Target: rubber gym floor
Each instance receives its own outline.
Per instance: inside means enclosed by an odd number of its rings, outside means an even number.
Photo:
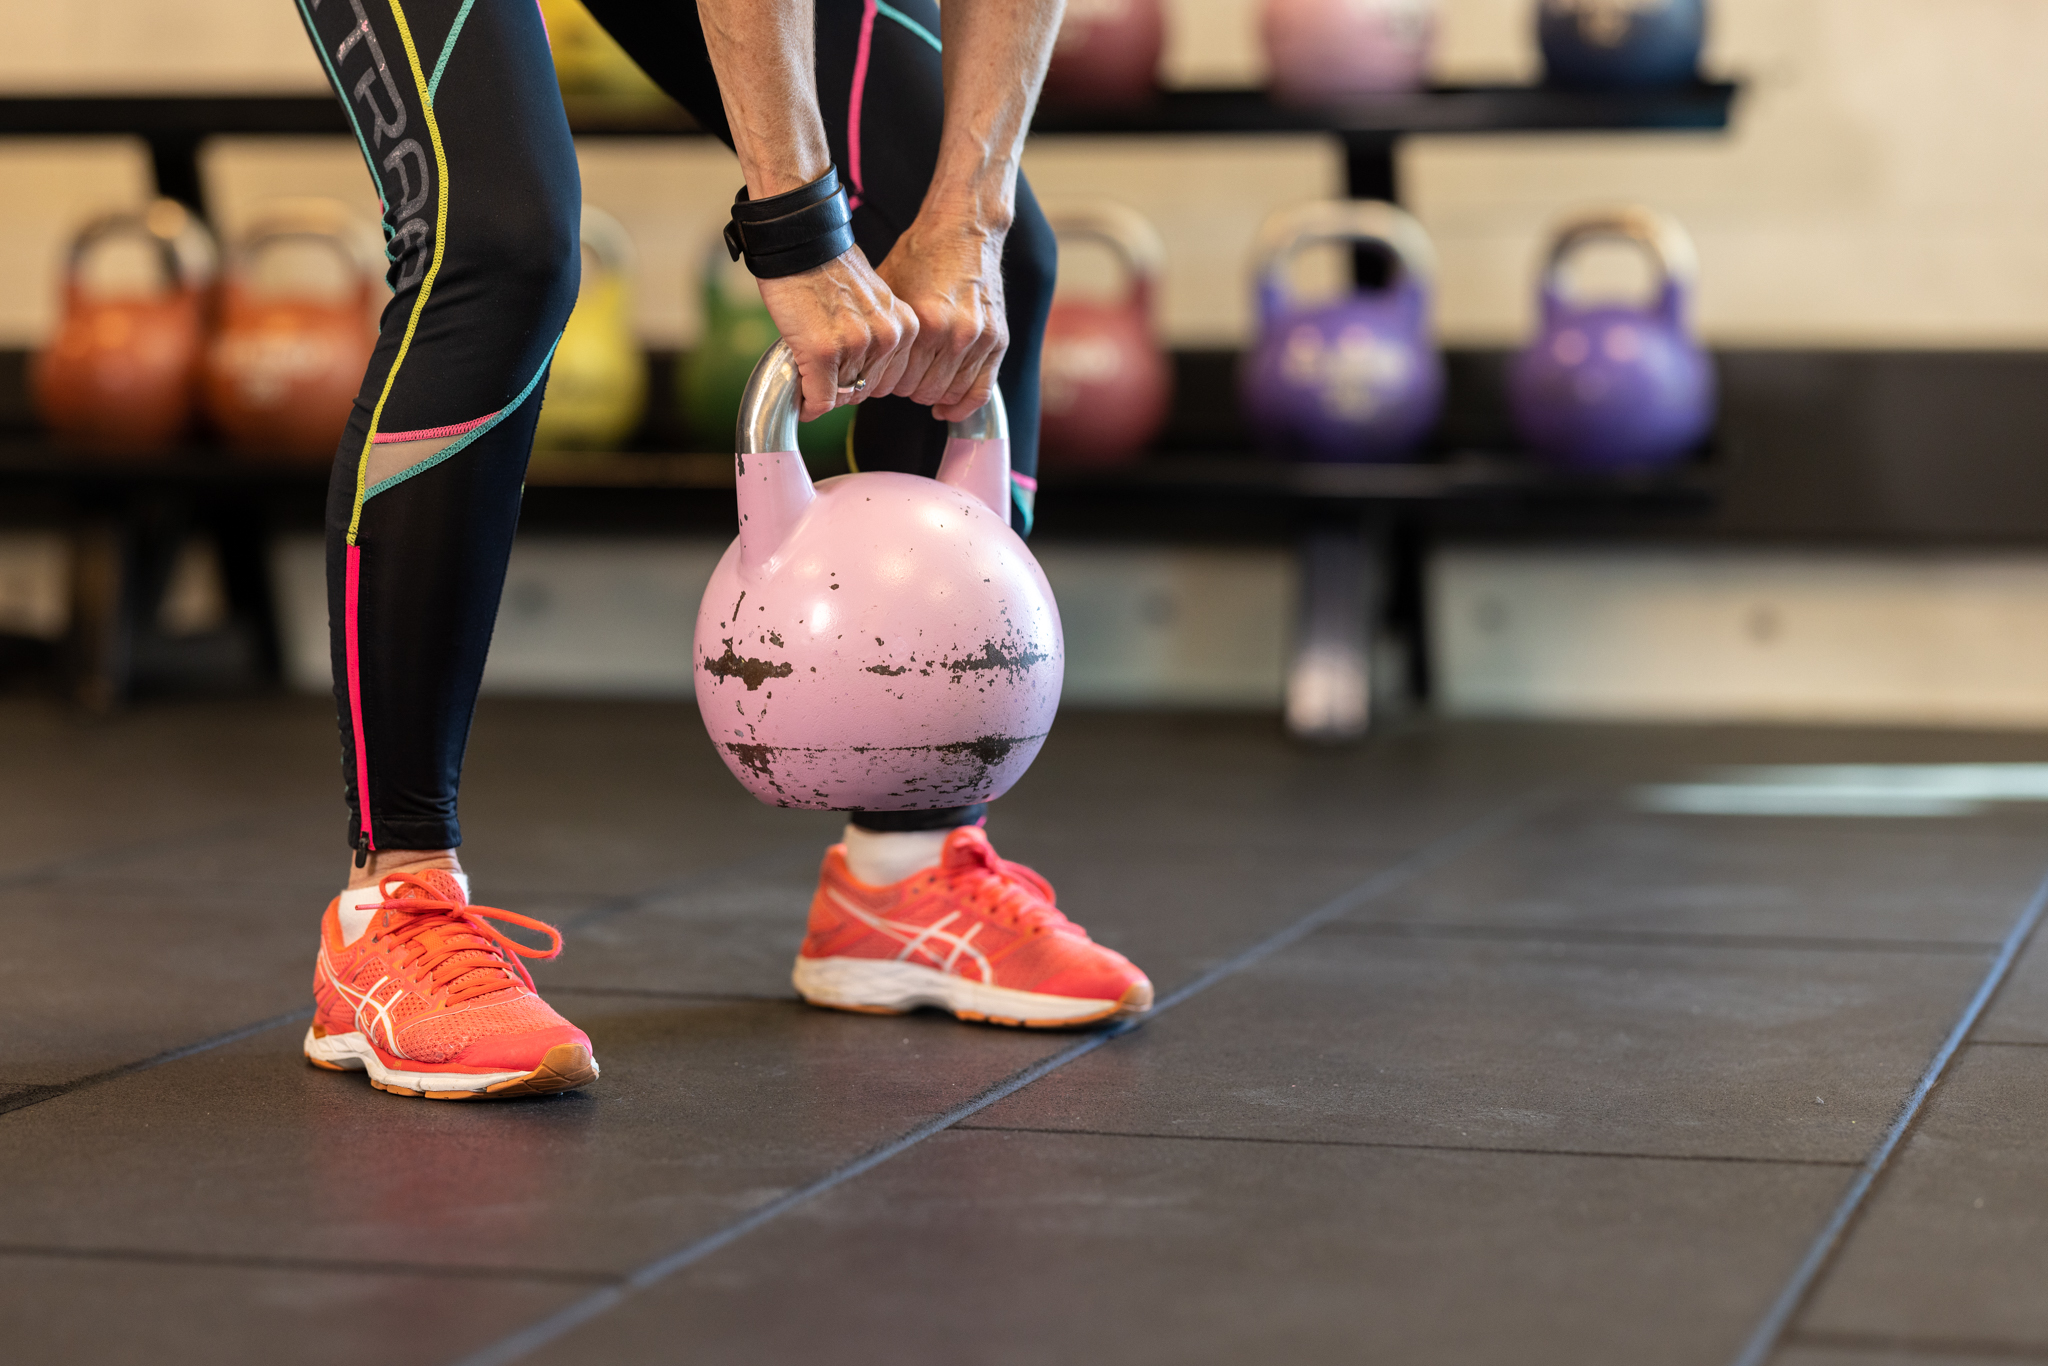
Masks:
[[[0,705],[0,1344],[8,1362],[493,1363],[1695,1363],[1805,1366],[2048,1360],[2048,942],[2024,943],[2048,863],[2048,806],[2007,801],[1926,817],[1659,814],[1643,794],[1718,765],[2048,760],[2048,736],[1810,729],[1409,723],[1344,751],[1291,745],[1270,719],[1069,713],[991,825],[1001,847],[1052,877],[1069,912],[1152,973],[1161,1007],[1126,1032],[1040,1033],[805,1008],[786,981],[830,816],[760,808],[724,774],[688,706],[488,701],[471,744],[464,812],[477,897],[559,922],[569,948],[538,974],[548,997],[593,1034],[605,1074],[589,1091],[490,1106],[398,1099],[300,1061],[316,914],[338,882],[343,828],[330,713],[311,699],[155,703],[100,723],[20,698]]]

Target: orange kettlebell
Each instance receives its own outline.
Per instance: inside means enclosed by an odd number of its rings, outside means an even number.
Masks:
[[[68,253],[63,289],[64,316],[56,335],[35,361],[32,380],[37,410],[61,444],[76,451],[103,455],[158,455],[170,452],[189,427],[201,350],[205,305],[216,261],[212,239],[198,220],[176,201],[161,198],[143,212],[106,215],[87,224],[74,239]],[[102,292],[86,281],[86,264],[104,244],[138,237],[150,246],[163,267],[163,281],[151,292]]]
[[[1129,278],[1124,296],[1114,300],[1056,299],[1048,321],[1041,361],[1041,436],[1047,464],[1116,466],[1137,459],[1163,425],[1171,402],[1172,382],[1168,361],[1156,338],[1152,316],[1152,290],[1163,263],[1164,249],[1156,230],[1136,211],[1110,202],[1050,208],[1047,217],[1057,237],[1094,240],[1113,249]]]
[[[332,459],[372,355],[376,337],[368,318],[373,276],[354,217],[339,203],[314,200],[283,202],[254,224],[234,249],[224,286],[220,327],[206,350],[201,387],[207,414],[234,452],[247,457],[298,463],[324,463]],[[343,261],[349,280],[339,292],[259,285],[257,265],[265,253],[290,242],[317,242]]]

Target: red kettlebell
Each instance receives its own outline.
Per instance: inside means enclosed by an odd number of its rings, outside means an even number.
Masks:
[[[1157,71],[1164,44],[1164,20],[1161,0],[1068,0],[1042,90],[1044,99],[1049,105],[1100,108],[1128,107],[1149,102],[1157,93]]]
[[[38,412],[63,446],[83,453],[120,456],[162,455],[174,448],[189,426],[201,352],[205,307],[215,265],[214,243],[204,227],[180,203],[162,198],[141,213],[112,214],[91,221],[77,234],[69,250],[63,288],[64,316],[56,335],[35,361],[32,383]],[[89,257],[106,243],[135,237],[150,243],[163,268],[163,282],[153,293],[98,294],[87,285],[83,271]]]
[[[1050,310],[1041,361],[1041,439],[1046,462],[1058,466],[1110,466],[1135,461],[1164,424],[1172,397],[1172,372],[1155,335],[1152,314],[1152,291],[1163,262],[1164,248],[1154,227],[1134,210],[1108,202],[1057,207],[1047,213],[1055,234],[1066,239],[1086,239],[1104,243],[1116,254],[1130,278],[1126,293],[1117,300],[1057,299]]]
[[[1436,0],[1265,0],[1261,21],[1274,94],[1284,102],[1323,105],[1356,97],[1416,90],[1426,85],[1436,26]]]
[[[251,227],[236,247],[225,284],[220,327],[206,350],[202,387],[207,414],[231,448],[244,457],[322,465],[332,459],[371,357],[376,337],[369,320],[373,268],[360,246],[361,236],[351,212],[337,202],[312,200],[282,202]],[[258,288],[255,267],[264,253],[289,242],[316,242],[331,250],[346,265],[350,283],[339,296]]]

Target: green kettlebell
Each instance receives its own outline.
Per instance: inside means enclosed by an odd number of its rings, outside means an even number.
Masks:
[[[744,388],[762,356],[780,336],[747,271],[729,260],[722,241],[715,241],[704,266],[702,293],[704,328],[697,347],[678,358],[677,393],[685,417],[702,449],[723,450],[732,442]],[[856,408],[848,404],[799,427],[799,447],[814,478],[848,473],[847,441]]]

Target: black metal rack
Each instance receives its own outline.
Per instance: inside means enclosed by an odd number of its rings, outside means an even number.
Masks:
[[[1289,728],[1308,739],[1342,740],[1362,734],[1370,719],[1372,637],[1385,621],[1408,636],[1422,686],[1421,516],[1434,507],[1508,501],[1541,507],[1621,506],[1668,513],[1711,506],[1712,480],[1700,469],[1636,481],[1566,477],[1483,455],[1463,454],[1425,464],[1314,467],[1236,458],[1166,455],[1129,469],[1050,480],[1061,496],[1110,504],[1199,499],[1284,509],[1301,550],[1303,602],[1288,688]],[[1040,109],[1032,132],[1058,136],[1332,136],[1344,146],[1347,190],[1354,197],[1398,200],[1397,151],[1402,137],[1525,132],[1713,132],[1726,129],[1738,88],[1733,82],[1702,82],[1653,91],[1579,92],[1536,86],[1447,86],[1314,109],[1285,105],[1254,89],[1169,90],[1142,107],[1120,110]],[[0,451],[0,488],[70,491],[90,514],[81,521],[73,676],[80,696],[107,705],[121,697],[154,574],[135,563],[144,528],[164,502],[243,517],[250,506],[313,497],[318,475],[228,462],[206,455],[147,466],[110,467],[71,462],[34,443]],[[350,135],[345,113],[327,94],[0,96],[0,136],[132,136],[147,143],[159,192],[208,212],[199,156],[208,139],[224,136]],[[534,476],[538,492],[616,501],[618,491],[667,489],[666,506],[730,486],[719,457],[635,455]],[[683,110],[570,105],[571,124],[579,137],[632,138],[705,135]],[[236,606],[248,615],[270,610],[260,545],[222,549]],[[259,652],[275,667],[274,625],[258,622]]]

